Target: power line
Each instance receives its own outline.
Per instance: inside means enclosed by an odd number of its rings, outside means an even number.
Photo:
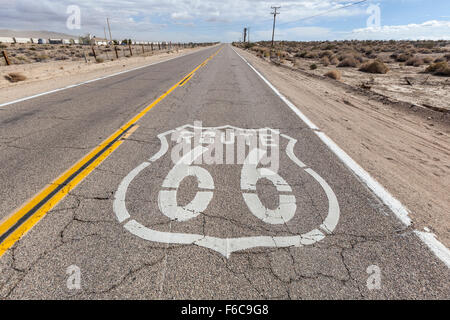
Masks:
[[[320,16],[333,12],[346,8],[353,6],[369,1],[370,0],[363,0],[356,2],[345,5],[335,8],[316,14],[311,16],[305,17],[301,19],[293,21],[281,23],[278,25],[285,25],[311,19],[316,17]]]

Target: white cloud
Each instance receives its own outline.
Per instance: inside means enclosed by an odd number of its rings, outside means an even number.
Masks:
[[[90,33],[103,36],[103,28],[106,23],[106,17],[110,18],[113,36],[117,38],[131,38],[139,40],[154,40],[191,41],[210,40],[235,41],[240,37],[239,31],[245,26],[251,26],[251,40],[271,39],[271,7],[277,3],[270,0],[113,0],[41,0],[37,1],[23,0],[11,0],[0,10],[0,19],[3,28],[13,29],[46,30],[69,33],[73,32],[66,29],[66,9],[68,5],[77,4],[81,9],[81,33]],[[324,16],[304,21],[305,27],[296,27],[296,21],[331,9],[343,4],[349,4],[352,0],[292,0],[279,2],[281,14],[277,18],[277,39],[296,40],[355,39],[410,39],[417,38],[448,39],[450,29],[447,21],[429,21],[425,23],[400,26],[385,26],[378,30],[364,28],[346,32],[338,32],[328,28],[313,26],[323,21],[330,22],[352,17],[360,18],[367,15],[365,5],[351,7],[332,12]],[[180,32],[181,26],[187,29]]]
[[[185,11],[186,12],[175,12],[171,14],[171,18],[174,20],[189,20],[193,18],[189,13]]]
[[[335,40],[353,39],[358,40],[450,40],[450,21],[442,21],[432,20],[418,24],[396,25],[388,25],[377,28],[372,27],[355,29],[351,31],[336,31],[329,28],[317,27],[300,27],[284,29],[277,29],[274,37],[278,40],[306,41]],[[254,32],[254,36],[259,39],[270,40],[272,29],[263,31]]]
[[[12,0],[0,10],[0,19],[3,28],[16,29],[51,30],[69,33],[72,31],[65,29],[65,23],[67,18],[66,9],[68,5],[77,4],[81,9],[81,33],[103,34],[106,17],[110,17],[113,34],[117,38],[130,37],[139,39],[162,40],[169,37],[174,41],[181,40],[181,33],[169,29],[171,25],[177,26],[184,22],[199,29],[185,41],[208,37],[212,40],[224,36],[225,32],[238,29],[246,25],[254,25],[255,30],[271,23],[270,7],[275,4],[270,0],[132,0],[98,0],[94,1],[84,0],[41,0],[37,1],[21,0]],[[302,17],[311,15],[332,8],[341,3],[348,3],[349,0],[291,0],[280,2],[281,7],[281,14],[277,18],[279,23],[283,23],[297,20]],[[342,16],[360,14],[354,10],[345,9],[335,13]],[[211,30],[218,25],[222,29]]]
[[[305,41],[324,40],[328,39],[332,34],[331,30],[327,28],[309,26],[311,27],[299,27],[284,29],[277,29],[275,33],[275,39],[280,40],[296,41],[297,40]],[[266,29],[268,30],[254,32],[255,39],[259,39],[270,40],[272,36],[272,29]]]
[[[346,38],[359,39],[400,40],[402,39],[409,40],[421,40],[425,39],[436,40],[442,39],[443,40],[450,40],[450,21],[444,21],[430,20],[432,21],[427,21],[420,24],[395,25],[387,26],[382,26],[379,28],[367,28],[355,29],[349,34],[345,36]]]

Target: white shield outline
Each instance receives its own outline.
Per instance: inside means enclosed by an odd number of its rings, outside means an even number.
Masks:
[[[130,184],[138,174],[152,163],[158,160],[168,151],[169,145],[166,137],[170,134],[186,128],[197,129],[208,129],[212,130],[229,129],[252,131],[270,130],[279,134],[276,130],[268,128],[256,129],[247,129],[234,127],[229,125],[217,127],[197,127],[189,124],[157,135],[161,142],[161,148],[155,155],[131,171],[121,182],[115,194],[113,209],[119,222],[124,225],[124,228],[133,234],[145,240],[168,244],[192,244],[211,249],[218,252],[228,259],[233,252],[258,247],[300,247],[313,244],[324,239],[327,234],[331,234],[337,226],[340,215],[340,208],[335,194],[326,181],[318,174],[313,170],[307,166],[294,155],[294,147],[297,140],[286,135],[282,134],[279,135],[289,140],[286,150],[288,157],[296,164],[318,182],[323,189],[328,199],[329,204],[328,209],[328,215],[319,227],[303,234],[292,236],[260,236],[233,238],[221,238],[195,234],[177,233],[158,231],[147,227],[132,219],[126,207],[126,192]]]

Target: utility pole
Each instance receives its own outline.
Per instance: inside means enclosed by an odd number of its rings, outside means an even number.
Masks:
[[[247,30],[248,33],[247,38],[249,44],[250,42],[250,27],[248,27]]]
[[[246,42],[247,32],[247,28],[244,28],[243,35],[243,40],[244,38],[243,42],[245,43]]]
[[[279,6],[277,7],[273,6],[275,7],[271,7],[274,11],[275,12],[270,13],[274,15],[273,25],[272,42],[272,49],[274,46],[274,35],[276,19],[277,14],[281,14],[280,13],[276,11],[282,7]]]
[[[115,44],[112,39],[111,30],[109,20],[109,18],[107,18],[107,23],[109,31],[111,45],[115,46],[114,47],[115,52],[116,56],[116,59],[119,59],[119,57],[116,45]],[[105,32],[105,38],[106,36],[106,30]]]
[[[111,28],[110,27],[109,18],[107,18],[107,23],[109,31],[110,39],[111,43],[112,41]]]
[[[106,30],[104,26],[104,34],[107,45],[108,43],[106,34]],[[109,57],[107,49],[105,52],[106,52],[106,56],[109,61]]]

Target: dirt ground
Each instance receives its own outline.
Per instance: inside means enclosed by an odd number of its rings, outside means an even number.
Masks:
[[[418,72],[417,67],[409,66],[402,66],[392,63],[386,63],[390,71],[386,74],[381,74],[373,75],[361,72],[353,68],[338,68],[341,73],[343,82],[356,87],[365,84],[370,86],[371,90],[386,96],[420,106],[429,107],[435,107],[450,110],[450,78],[446,78],[432,75],[422,72]],[[301,69],[316,75],[324,75],[326,72],[337,69],[332,66],[324,66],[314,70],[309,70],[311,62],[302,60],[299,64]],[[421,71],[426,68],[420,68]],[[405,78],[411,83],[410,85]]]
[[[345,83],[356,87],[364,84],[370,86],[370,90],[386,96],[420,106],[429,107],[435,107],[450,110],[450,78],[431,75],[424,72],[425,67],[418,67],[402,65],[386,62],[386,64],[390,70],[387,74],[370,74],[361,72],[354,68],[337,68],[340,72],[342,76],[341,81]],[[322,75],[331,70],[336,70],[336,66],[320,66],[314,70],[310,70],[311,61],[298,60],[297,67],[307,72],[318,75]],[[292,67],[292,62],[286,64]]]
[[[422,230],[428,228],[435,233],[441,242],[450,247],[450,134],[450,113],[439,112],[424,108],[412,108],[374,99],[368,91],[353,89],[334,80],[275,65],[260,57],[253,52],[237,49],[242,55],[320,128],[391,193],[409,209],[415,229]],[[448,103],[449,89],[443,94],[437,90],[435,99]],[[350,80],[352,76],[344,71],[350,83],[361,79]],[[394,78],[385,81],[399,81]]]
[[[52,90],[74,84],[145,65],[172,58],[192,52],[202,48],[187,48],[183,49],[170,51],[165,50],[157,51],[152,54],[137,56],[99,63],[96,62],[91,58],[89,62],[65,60],[5,66],[0,66],[0,104],[25,97]],[[26,77],[26,81],[16,82],[11,82],[5,78],[11,73],[19,73]]]
[[[284,65],[309,73],[322,76],[332,70],[340,73],[342,82],[355,87],[362,87],[390,98],[433,109],[450,110],[450,42],[444,41],[345,41],[341,42],[278,42],[272,51],[269,43],[263,42],[248,44],[236,43],[240,47],[246,47],[255,52],[260,57],[268,61],[272,60]],[[387,73],[369,73],[360,71],[360,66],[375,61],[379,61],[387,67]],[[433,72],[427,70],[438,63],[444,64],[445,72]]]

